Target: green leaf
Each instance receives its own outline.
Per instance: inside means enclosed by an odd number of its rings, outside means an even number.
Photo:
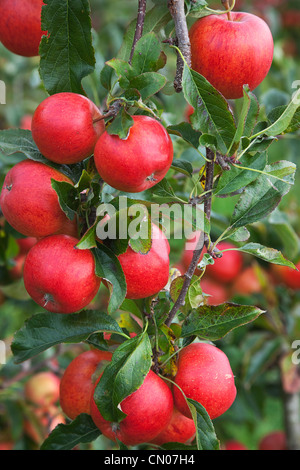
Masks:
[[[196,441],[198,450],[220,450],[220,445],[216,435],[214,427],[212,422],[208,414],[205,409],[201,404],[194,400],[188,398],[187,401],[194,421],[196,426]]]
[[[183,83],[182,81],[184,96],[187,101],[195,110],[190,119],[192,125],[195,130],[215,137],[218,145],[218,150],[222,155],[226,154],[236,133],[236,127],[233,115],[225,99],[203,76],[189,68],[184,62],[183,77]]]
[[[231,303],[227,303],[217,306],[209,306],[205,305],[193,310],[188,316],[183,323],[181,337],[197,336],[206,340],[215,341],[222,338],[235,328],[239,327],[255,320],[255,319],[264,312],[256,307],[244,305],[240,305]]]
[[[53,189],[54,189],[58,196],[59,203],[61,208],[68,218],[68,219],[72,221],[76,215],[76,213],[79,207],[80,203],[78,196],[78,192],[76,188],[70,183],[62,181],[62,182],[51,179],[51,185]]]
[[[258,178],[261,175],[255,170],[263,171],[266,165],[267,161],[267,155],[266,151],[261,153],[257,153],[254,155],[245,154],[240,160],[240,165],[232,166],[229,171],[224,171],[221,176],[218,182],[216,190],[214,191],[214,195],[219,196],[229,195],[230,194],[245,187]],[[243,168],[248,168],[247,170]]]
[[[144,380],[150,369],[152,362],[152,350],[148,334],[144,331],[142,334],[124,342],[117,348],[112,357],[111,361],[105,369],[95,390],[94,397],[96,403],[102,416],[109,421],[121,421],[125,416],[118,406],[124,399],[140,388]]]
[[[269,136],[276,136],[285,133],[286,130],[290,128],[290,126],[294,127],[294,123],[292,121],[296,113],[299,109],[300,105],[299,101],[300,95],[300,88],[294,95],[292,99],[288,105],[287,105],[282,113],[270,126],[263,130],[258,133],[257,135],[263,134]]]
[[[167,129],[168,133],[171,134],[179,136],[187,142],[197,149],[198,149],[199,145],[199,141],[201,134],[201,133],[197,131],[192,127],[190,123],[186,122],[181,122],[180,124],[168,126]]]
[[[272,224],[272,228],[280,239],[283,245],[283,251],[289,259],[295,259],[300,251],[300,243],[299,238],[295,230],[291,224],[288,218],[287,214],[283,213],[276,209],[270,216],[267,221]]]
[[[253,93],[252,94],[247,84],[243,88],[243,103],[238,122],[237,127],[236,133],[233,140],[228,154],[232,155],[236,151],[239,146],[242,136],[250,136],[256,124],[259,112],[259,105],[256,97]]]
[[[120,307],[126,296],[127,288],[125,276],[120,263],[116,255],[108,248],[105,245],[97,243],[97,248],[93,248],[92,251],[94,255],[96,264],[96,275],[109,282],[110,295],[110,299],[108,307],[108,314],[112,313]]]
[[[95,425],[90,415],[84,414],[80,414],[69,424],[59,424],[50,434],[41,446],[39,450],[71,450],[81,443],[89,443],[98,438],[101,434],[100,430]]]
[[[295,132],[300,128],[300,103],[299,106],[296,111],[293,117],[288,126],[284,131],[283,134]],[[280,118],[285,111],[287,107],[287,106],[283,105],[273,109],[267,116],[270,123],[273,124]]]
[[[65,343],[77,343],[86,340],[92,334],[99,331],[118,334],[124,336],[126,336],[115,320],[106,313],[86,310],[78,313],[65,315],[47,312],[37,314],[28,319],[20,330],[15,335],[12,344],[12,350],[16,363],[20,363],[35,356],[48,349],[58,344]]]
[[[278,205],[285,194],[287,194],[294,182],[294,178],[296,167],[293,163],[286,161],[280,161],[267,166],[264,171],[267,174],[263,174],[252,183],[248,185],[237,203],[232,217],[231,224],[234,228],[245,226],[255,222],[269,215]]]
[[[9,156],[16,153],[22,153],[28,158],[32,160],[44,163],[50,163],[40,152],[32,138],[31,131],[27,130],[19,129],[10,129],[6,130],[0,130],[0,150],[4,156]]]
[[[173,160],[171,167],[172,169],[176,171],[184,174],[190,177],[192,177],[193,171],[193,167],[191,163],[187,161],[176,159],[177,160]]]
[[[108,134],[113,135],[117,135],[120,139],[125,140],[128,138],[130,130],[134,123],[132,116],[123,108],[118,114],[116,118],[113,121],[107,128],[107,130]]]
[[[161,59],[161,43],[153,32],[151,32],[146,34],[137,42],[132,59],[131,64],[134,70],[136,76],[147,72],[155,72],[160,69],[162,64]]]
[[[146,100],[152,96],[156,94],[166,85],[167,81],[166,77],[156,72],[145,72],[131,79],[129,83],[129,88],[134,88],[138,90],[143,100]]]
[[[150,32],[159,33],[163,27],[171,20],[171,15],[167,7],[165,1],[162,5],[157,5],[146,13],[144,24],[143,33],[145,35]],[[128,62],[130,55],[135,33],[136,25],[136,19],[134,19],[129,26],[127,30],[120,50],[117,57],[124,60]]]
[[[295,265],[290,261],[284,258],[281,252],[273,248],[269,248],[262,245],[258,243],[249,243],[235,250],[250,254],[267,262],[275,264],[289,267],[293,269],[296,269]]]
[[[45,5],[42,10],[42,30],[48,31],[48,35],[42,38],[40,48],[40,74],[47,91],[50,95],[61,92],[72,92],[82,94],[84,93],[81,83],[82,79],[93,72],[95,67],[95,63],[94,50],[92,44],[90,9],[88,0],[45,0]]]

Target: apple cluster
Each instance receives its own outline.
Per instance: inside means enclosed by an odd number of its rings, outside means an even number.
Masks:
[[[171,165],[173,157],[173,147],[171,139],[164,127],[156,119],[145,116],[133,116],[134,123],[127,138],[123,140],[117,136],[109,134],[105,127],[100,111],[91,100],[82,95],[71,93],[59,93],[46,98],[37,108],[33,116],[31,126],[33,139],[42,155],[48,160],[49,164],[28,160],[18,163],[7,173],[0,196],[1,209],[5,218],[11,226],[21,234],[37,241],[27,254],[25,262],[21,258],[25,288],[34,301],[48,311],[59,313],[74,313],[86,307],[96,295],[100,286],[101,280],[95,273],[95,262],[91,250],[77,250],[79,238],[77,218],[71,221],[61,209],[57,193],[52,186],[52,180],[74,184],[71,179],[59,170],[53,164],[70,165],[80,162],[94,155],[94,160],[101,178],[118,190],[138,192],[157,184],[164,177]],[[135,299],[148,297],[157,293],[167,285],[169,274],[169,258],[170,246],[164,234],[156,225],[152,224],[152,246],[146,255],[134,252],[129,245],[127,251],[118,257],[125,275],[127,287],[127,298]]]
[[[60,384],[60,404],[64,412],[70,419],[74,419],[81,413],[88,413],[104,436],[113,441],[119,440],[126,445],[134,446],[143,443],[151,443],[159,446],[169,442],[191,443],[196,433],[195,424],[187,400],[189,398],[202,404],[205,408],[211,419],[217,418],[229,409],[236,397],[236,390],[233,374],[227,356],[214,345],[206,343],[192,343],[181,350],[178,356],[177,367],[177,373],[171,386],[167,382],[150,370],[139,389],[123,400],[119,406],[126,416],[121,422],[109,422],[102,416],[94,399],[94,391],[101,378],[104,369],[112,359],[112,353],[93,349],[82,353],[70,362],[65,371]]]

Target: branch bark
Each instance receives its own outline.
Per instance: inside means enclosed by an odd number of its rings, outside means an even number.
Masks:
[[[166,321],[166,325],[170,326],[178,311],[185,303],[185,299],[193,276],[197,267],[204,245],[204,244],[208,245],[209,239],[205,233],[204,236],[199,238],[197,245],[193,253],[192,260],[184,276],[184,282],[182,288],[178,297],[172,308]],[[214,172],[215,158],[214,154],[211,150],[207,149],[207,158],[208,160],[206,164],[206,175],[205,192],[211,195],[204,201],[204,211],[208,219],[210,220],[211,214],[211,209],[212,193]]]
[[[129,64],[131,64],[136,44],[142,36],[144,27],[145,16],[146,14],[147,0],[139,0],[138,5],[138,10],[136,27],[134,39],[129,60]]]
[[[184,58],[189,66],[191,66],[191,47],[188,28],[186,20],[185,9],[185,4],[184,0],[168,0],[168,7],[171,14],[174,22],[177,40],[177,44]],[[180,55],[177,53],[177,67],[176,74],[174,82],[174,87],[177,93],[182,92],[182,77],[183,73],[184,63]]]

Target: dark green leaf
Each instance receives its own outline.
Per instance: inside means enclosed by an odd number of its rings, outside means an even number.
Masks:
[[[196,441],[198,450],[220,450],[220,445],[216,435],[214,427],[212,422],[208,414],[203,406],[199,403],[189,398],[187,400],[193,418],[196,426]]]
[[[94,50],[92,44],[90,9],[89,0],[66,0],[63,2],[60,0],[45,0],[45,5],[42,10],[42,29],[48,31],[48,35],[43,37],[40,46],[40,74],[47,91],[50,95],[61,92],[72,92],[82,94],[84,93],[81,83],[82,79],[93,72],[95,67],[95,63]]]
[[[205,305],[193,310],[185,320],[182,326],[182,337],[197,336],[203,339],[214,341],[221,339],[232,330],[255,320],[255,319],[264,312],[256,307],[243,305],[239,305],[231,303],[227,303],[217,306],[209,306]]]
[[[19,363],[37,355],[51,347],[61,343],[76,343],[86,340],[92,334],[98,331],[120,334],[126,336],[115,320],[106,313],[86,310],[79,313],[65,315],[47,312],[37,314],[28,319],[20,330],[16,333],[12,343],[12,350],[16,362]]]
[[[228,195],[246,186],[258,178],[261,175],[256,170],[262,171],[265,167],[267,162],[267,155],[266,151],[261,153],[256,153],[254,156],[245,154],[240,160],[240,165],[233,167],[233,165],[229,171],[224,171],[220,178],[216,189],[214,194],[219,196],[224,195]],[[247,170],[243,169],[245,168],[250,168]]]
[[[105,369],[101,378],[95,390],[94,398],[101,414],[107,421],[121,421],[126,415],[117,407],[126,397],[130,395],[140,387],[149,371],[152,363],[152,350],[148,334],[144,332],[142,334],[124,342],[117,348],[113,355],[112,360]]]
[[[267,262],[275,264],[289,267],[293,269],[296,269],[295,265],[290,261],[284,258],[281,252],[273,248],[269,248],[262,245],[258,243],[249,243],[237,249],[239,251],[250,254]]]
[[[198,131],[215,137],[218,145],[218,151],[225,156],[236,133],[236,128],[233,115],[224,97],[201,75],[189,68],[185,62],[183,73],[183,91],[187,101],[195,110],[193,114],[190,118],[193,128]]]
[[[108,248],[102,244],[98,244],[97,248],[93,248],[92,251],[95,257],[96,265],[96,274],[103,279],[109,282],[109,287],[111,294],[109,303],[108,308],[108,313],[111,313],[118,309],[124,300],[126,295],[127,289],[125,277],[120,263],[116,255]]]
[[[98,438],[101,434],[100,430],[95,425],[90,415],[84,414],[80,414],[69,424],[60,424],[54,429],[41,446],[40,450],[71,450],[81,443],[89,443]]]
[[[73,221],[80,204],[77,190],[72,184],[67,182],[61,181],[56,181],[53,179],[51,179],[51,185],[53,189],[54,189],[58,196],[59,203],[61,208],[68,218],[69,220]]]
[[[263,174],[252,183],[246,187],[237,204],[234,211],[231,223],[235,228],[245,226],[262,219],[271,213],[278,205],[285,194],[287,194],[294,182],[294,178],[296,167],[293,163],[286,161],[280,161],[267,166],[263,171],[267,174]]]

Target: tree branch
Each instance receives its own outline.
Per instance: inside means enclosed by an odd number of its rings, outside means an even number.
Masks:
[[[131,64],[136,44],[141,38],[143,33],[144,23],[146,12],[147,0],[139,0],[138,7],[138,11],[136,27],[135,34],[131,51],[129,62],[129,64]]]
[[[185,4],[184,0],[168,0],[168,7],[173,19],[175,25],[175,29],[177,38],[177,44],[184,58],[189,66],[191,66],[191,47],[188,28],[185,13]],[[174,87],[177,93],[182,92],[182,77],[183,73],[184,63],[180,55],[177,53],[177,65],[176,76],[174,82]]]
[[[184,306],[185,302],[186,295],[190,286],[191,281],[197,267],[204,245],[205,243],[208,247],[209,240],[207,234],[204,234],[204,236],[199,238],[197,245],[193,253],[192,260],[184,276],[184,282],[182,288],[178,297],[172,308],[166,321],[166,325],[170,326],[176,314],[181,307]],[[205,192],[210,195],[204,202],[204,211],[208,220],[210,220],[211,214],[211,210],[212,192],[214,175],[215,155],[211,150],[207,149],[207,157],[208,161],[206,163],[206,175]]]

